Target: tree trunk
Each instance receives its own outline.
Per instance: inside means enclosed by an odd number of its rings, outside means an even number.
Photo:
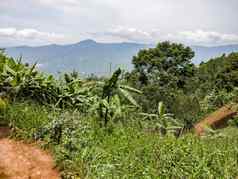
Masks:
[[[108,115],[109,109],[107,107],[106,109],[104,121],[105,127],[107,126],[108,120]],[[108,105],[110,102],[110,96],[108,96],[107,99]]]

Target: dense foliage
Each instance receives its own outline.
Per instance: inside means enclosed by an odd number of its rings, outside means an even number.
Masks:
[[[144,112],[155,112],[157,105],[160,101],[163,101],[169,112],[174,114],[178,118],[186,123],[188,126],[200,119],[207,111],[202,110],[202,103],[206,98],[214,93],[219,97],[219,93],[225,93],[229,96],[238,85],[237,80],[238,75],[237,71],[238,57],[238,53],[233,53],[212,59],[205,63],[201,63],[198,67],[194,65],[190,62],[194,55],[191,49],[181,44],[177,44],[168,42],[163,42],[158,44],[156,48],[141,50],[133,59],[134,69],[131,73],[127,73],[126,78],[129,84],[136,88],[141,89],[143,95],[138,97],[137,99],[141,105]],[[223,106],[226,101],[221,101],[221,104],[216,106],[217,107]]]
[[[191,63],[194,54],[190,48],[183,45],[167,42],[158,43],[157,48],[141,50],[133,59],[134,68],[132,72],[125,73],[120,69],[116,70],[111,77],[98,78],[94,77],[83,79],[75,72],[62,75],[58,78],[38,72],[35,65],[30,66],[6,56],[2,51],[0,55],[0,125],[9,125],[13,130],[13,137],[31,141],[40,139],[42,147],[48,148],[53,152],[58,166],[62,172],[62,178],[197,178],[234,178],[238,176],[238,160],[237,119],[232,120],[228,129],[219,131],[209,129],[205,138],[200,138],[192,134],[192,128],[195,123],[209,113],[226,104],[238,101],[238,53],[234,53],[215,58],[196,66]]]

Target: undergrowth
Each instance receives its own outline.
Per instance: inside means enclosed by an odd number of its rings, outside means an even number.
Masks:
[[[96,179],[113,178],[117,179],[182,178],[234,178],[238,176],[238,142],[237,117],[230,122],[231,127],[219,132],[207,127],[208,135],[202,138],[195,136],[192,131],[193,125],[210,113],[227,104],[236,104],[238,93],[237,87],[238,81],[238,53],[234,53],[211,60],[198,66],[193,65],[190,61],[194,54],[189,47],[185,47],[181,44],[162,42],[154,49],[142,50],[133,58],[134,70],[130,73],[126,73],[119,68],[110,77],[100,78],[80,78],[77,72],[64,74],[58,79],[46,74],[37,71],[36,65],[30,66],[7,56],[0,49],[0,126],[7,125],[13,129],[12,137],[26,141],[38,143],[41,147],[51,150],[63,178],[69,179],[80,178]]]
[[[138,125],[118,123],[119,124],[111,124],[106,128],[101,128],[94,117],[84,116],[77,111],[58,110],[40,105],[32,102],[23,102],[13,104],[0,116],[6,118],[15,128],[15,137],[27,140],[33,140],[37,137],[43,141],[42,145],[52,150],[55,159],[62,174],[62,178],[167,178],[235,178],[238,174],[238,151],[237,128],[232,128],[221,131],[222,135],[199,138],[189,133],[181,137],[177,138],[171,135],[163,137],[154,132],[141,129]],[[57,136],[57,130],[61,130],[61,136]]]

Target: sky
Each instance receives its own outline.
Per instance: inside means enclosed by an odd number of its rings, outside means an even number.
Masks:
[[[238,44],[238,25],[237,21],[238,17],[238,0],[0,0],[0,47],[25,45],[36,46],[50,44],[66,44],[75,43],[87,39],[93,39],[100,42],[124,42],[155,43],[166,40],[184,43],[190,45],[196,45],[213,46],[231,44]]]

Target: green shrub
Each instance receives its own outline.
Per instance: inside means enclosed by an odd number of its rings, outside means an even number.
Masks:
[[[49,115],[49,111],[47,107],[38,104],[33,102],[14,102],[16,103],[10,105],[2,116],[10,126],[14,128],[17,132],[17,136],[24,139],[32,139],[33,135],[37,129],[45,125],[51,120],[49,116],[55,113],[51,111],[50,115]]]

